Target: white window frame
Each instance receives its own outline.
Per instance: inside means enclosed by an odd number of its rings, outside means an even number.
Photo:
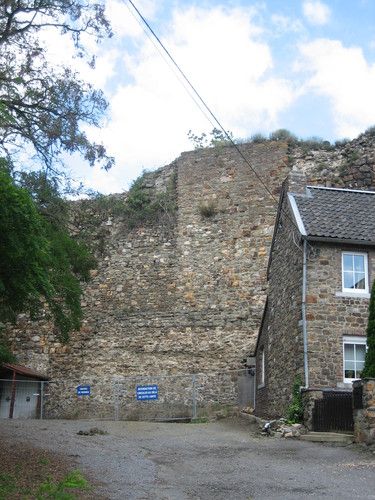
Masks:
[[[345,344],[349,344],[364,345],[366,346],[366,352],[367,350],[367,341],[366,337],[352,336],[344,336],[343,339],[343,345],[342,349],[343,359],[343,379],[344,383],[351,383],[356,380],[359,380],[355,378],[346,378],[345,375]]]
[[[358,252],[344,251],[346,252],[342,252],[341,263],[342,285],[342,292],[350,294],[368,294],[369,292],[368,266],[368,253]],[[364,257],[364,264],[365,284],[365,289],[344,288],[344,256],[349,254],[350,256],[357,255]]]
[[[265,386],[265,353],[264,348],[262,348],[260,354],[260,378],[258,386],[258,388],[261,388]]]

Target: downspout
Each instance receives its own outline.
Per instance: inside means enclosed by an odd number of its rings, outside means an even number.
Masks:
[[[308,351],[307,332],[306,309],[306,302],[307,280],[307,241],[305,238],[303,241],[303,271],[302,294],[302,320],[303,342],[304,363],[305,385],[304,389],[308,389],[309,385],[308,360]]]
[[[12,383],[11,388],[11,399],[9,413],[9,419],[12,419],[13,417],[15,401],[16,393],[16,372],[14,369],[13,371]]]

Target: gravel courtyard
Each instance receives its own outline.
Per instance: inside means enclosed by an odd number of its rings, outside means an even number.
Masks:
[[[345,499],[375,499],[375,454],[355,447],[338,447],[298,441],[263,437],[252,433],[248,424],[238,420],[229,420],[206,424],[188,424],[133,422],[32,420],[18,421],[3,420],[0,424],[0,439],[34,446],[62,454],[75,461],[77,467],[84,473],[101,484],[91,498],[126,499],[232,499],[265,499],[269,498],[290,499],[316,498]],[[103,435],[77,435],[78,431],[87,431],[94,426],[108,433]]]

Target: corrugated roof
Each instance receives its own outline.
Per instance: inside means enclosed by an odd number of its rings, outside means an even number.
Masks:
[[[38,373],[31,369],[27,367],[20,365],[8,363],[3,363],[0,367],[0,368],[7,369],[14,371],[18,374],[31,377],[33,378],[37,378],[43,380],[48,380],[48,377],[39,373]]]
[[[317,187],[313,186],[308,186],[304,195],[290,193],[295,201],[306,232],[307,237],[328,238],[351,241],[375,243],[375,192]]]

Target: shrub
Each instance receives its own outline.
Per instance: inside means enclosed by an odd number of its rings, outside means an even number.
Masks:
[[[348,138],[344,138],[342,139],[336,140],[334,144],[335,147],[342,147],[346,145],[350,142],[350,139]]]
[[[367,329],[367,346],[368,348],[366,354],[364,368],[361,375],[362,378],[375,378],[375,282],[373,283],[369,307],[369,313]]]
[[[267,137],[261,133],[254,133],[250,138],[250,142],[255,143],[260,143],[267,142]]]
[[[300,375],[297,375],[293,384],[292,391],[292,401],[288,408],[287,413],[287,418],[290,423],[299,423],[303,421],[303,406],[302,397],[300,389],[302,385],[302,380]]]
[[[213,216],[217,213],[217,205],[215,201],[211,200],[205,200],[207,201],[202,201],[199,205],[199,212],[202,217],[209,218]]]
[[[365,133],[368,135],[373,136],[371,137],[375,136],[375,125],[373,126],[372,126],[366,129]]]
[[[271,141],[285,141],[289,143],[296,143],[298,140],[297,136],[296,136],[286,129],[279,129],[271,133],[269,137]]]

